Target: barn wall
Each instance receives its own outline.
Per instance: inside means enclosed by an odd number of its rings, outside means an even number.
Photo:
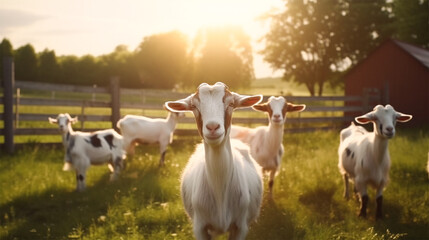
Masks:
[[[362,95],[365,88],[375,88],[381,91],[385,90],[387,84],[389,92],[388,94],[389,102],[396,110],[414,115],[412,125],[429,124],[429,69],[425,67],[412,56],[392,41],[388,41],[376,50],[365,60],[359,64],[346,75],[345,90],[345,95]]]

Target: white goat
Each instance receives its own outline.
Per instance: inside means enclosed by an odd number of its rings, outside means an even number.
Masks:
[[[168,112],[168,115],[166,119],[154,118],[148,118],[143,116],[127,115],[118,121],[117,126],[121,131],[124,141],[124,148],[128,154],[134,155],[135,146],[137,143],[144,144],[152,144],[159,143],[160,149],[160,159],[159,164],[160,166],[164,165],[164,160],[168,144],[171,144],[173,140],[173,133],[179,118],[184,117],[184,113],[176,113]]]
[[[199,133],[203,139],[203,143],[197,146],[196,150],[190,158],[181,178],[181,194],[185,209],[193,222],[193,231],[197,239],[209,239],[218,234],[229,232],[229,239],[244,239],[248,231],[248,224],[257,218],[259,214],[263,191],[261,171],[258,165],[250,155],[248,146],[237,140],[231,140],[229,136],[233,109],[244,107],[249,107],[259,102],[263,96],[244,96],[229,91],[226,85],[219,82],[212,86],[205,83],[201,84],[196,93],[182,100],[167,102],[165,106],[172,111],[192,111],[195,117]]]
[[[259,164],[262,168],[264,172],[269,172],[269,195],[272,199],[272,191],[274,182],[274,178],[280,166],[284,150],[283,142],[284,126],[286,119],[286,112],[299,112],[305,109],[306,105],[295,105],[287,102],[284,97],[277,97],[271,96],[266,103],[262,104],[254,105],[252,109],[265,112],[268,114],[269,124],[268,126],[262,126],[255,128],[250,128],[232,125],[231,130],[231,138],[239,139],[250,146],[250,151],[252,156]]]
[[[376,219],[382,218],[382,195],[384,187],[387,185],[389,178],[389,171],[391,163],[388,148],[388,140],[394,137],[396,122],[406,122],[411,120],[412,116],[395,111],[391,105],[382,106],[378,104],[373,111],[361,116],[354,118],[358,123],[365,124],[372,122],[375,130],[372,132],[368,132],[363,128],[352,123],[349,127],[341,131],[341,139],[338,151],[339,157],[339,168],[344,180],[344,196],[347,200],[349,196],[348,182],[349,178],[354,182],[355,190],[359,195],[361,203],[360,212],[359,216],[366,217],[366,210],[369,199],[367,192],[367,183],[376,188],[376,201],[377,205],[376,214]]]
[[[48,117],[51,124],[58,124],[60,130],[62,134],[62,138],[65,149],[65,162],[63,170],[65,171],[74,169],[76,171],[77,187],[76,186],[77,191],[85,190],[86,172],[90,165],[98,165],[108,163],[109,169],[113,172],[111,176],[111,180],[115,180],[120,172],[123,162],[124,153],[122,147],[123,142],[122,137],[112,129],[108,129],[94,132],[92,133],[74,131],[70,125],[77,122],[77,118],[71,118],[69,114],[65,113],[66,114],[59,114],[56,119]]]

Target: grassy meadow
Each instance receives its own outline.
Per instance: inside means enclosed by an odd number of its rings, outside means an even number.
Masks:
[[[127,167],[121,174],[118,181],[109,182],[109,172],[107,166],[92,166],[87,173],[87,190],[81,193],[74,192],[76,181],[74,172],[62,172],[64,149],[59,145],[44,145],[39,142],[61,142],[61,136],[17,136],[16,142],[27,143],[18,147],[13,155],[0,151],[0,239],[193,239],[192,226],[184,211],[180,197],[179,181],[181,173],[196,144],[201,141],[199,137],[175,137],[174,143],[168,147],[166,158],[166,167],[158,168],[159,151],[157,146],[139,146],[135,158],[127,160]],[[384,220],[374,221],[375,207],[374,190],[369,190],[370,198],[368,219],[357,218],[359,203],[357,199],[343,200],[343,183],[337,167],[337,149],[339,141],[339,131],[290,134],[284,136],[285,153],[280,171],[276,178],[274,189],[274,201],[267,200],[265,192],[260,216],[257,222],[251,225],[247,239],[340,239],[429,239],[429,179],[425,170],[429,147],[429,129],[402,129],[399,124],[397,136],[389,142],[392,161],[391,181],[384,193]],[[253,82],[251,88],[239,93],[274,95],[280,94],[300,96],[309,95],[304,87],[274,79],[264,79]],[[81,108],[65,107],[51,107],[43,109],[43,113],[55,115],[61,112],[68,112],[74,115],[80,114]],[[42,127],[55,127],[46,122],[19,122],[21,128]],[[111,123],[86,122],[85,128],[109,128]],[[132,110],[126,109],[121,114],[148,114],[148,110],[138,109]],[[31,105],[20,110],[29,113],[40,113],[40,109]],[[91,114],[108,114],[108,109],[91,108]],[[340,95],[342,90],[326,89],[328,95]],[[24,92],[22,97],[38,97],[40,93]],[[228,239],[224,235],[219,239]],[[74,127],[79,130],[79,123]],[[236,117],[243,113],[237,112]]]
[[[177,138],[169,148],[166,157],[166,167],[158,168],[159,155],[157,146],[140,146],[135,157],[129,161],[117,182],[109,182],[109,173],[106,166],[97,166],[90,168],[87,178],[87,190],[81,193],[75,192],[75,173],[62,171],[63,148],[36,144],[29,144],[17,150],[14,155],[0,154],[0,239],[192,239],[192,227],[184,211],[180,198],[179,181],[180,175],[199,138]],[[260,216],[257,222],[252,224],[247,239],[429,239],[429,182],[425,167],[429,142],[429,131],[398,129],[398,135],[389,143],[392,160],[391,181],[384,193],[384,220],[374,221],[374,191],[370,191],[369,217],[365,220],[357,217],[359,202],[355,199],[345,201],[342,197],[343,185],[337,166],[338,131],[286,135],[284,139],[285,149],[281,170],[276,179],[274,190],[274,201],[268,200],[265,195]]]

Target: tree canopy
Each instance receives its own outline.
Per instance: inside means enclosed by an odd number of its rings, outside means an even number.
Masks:
[[[391,3],[392,5],[392,15],[394,19],[393,24],[393,28],[394,32],[393,37],[411,43],[421,46],[429,50],[429,4],[428,0],[396,0]]]
[[[0,80],[2,84],[3,82],[2,83],[3,76],[3,58],[5,57],[9,57],[13,56],[13,49],[12,45],[9,40],[5,38],[2,41],[0,44]]]
[[[342,84],[341,78],[344,73],[364,58],[376,47],[391,37],[429,49],[429,17],[428,0],[375,0],[371,1],[359,0],[284,0],[284,9],[267,13],[265,17],[271,24],[269,32],[263,38],[265,46],[261,53],[274,70],[284,70],[283,80],[293,81],[306,86],[311,95],[322,95],[324,86],[328,84],[335,85]],[[146,36],[134,51],[120,44],[110,53],[99,56],[86,55],[82,56],[56,56],[55,51],[46,49],[37,54],[31,44],[27,44],[14,50],[9,40],[5,38],[0,44],[0,57],[13,55],[15,63],[15,78],[18,80],[106,86],[111,76],[118,76],[122,87],[134,88],[139,87],[172,89],[176,87],[185,88],[194,88],[202,82],[213,83],[220,81],[224,82],[232,88],[246,88],[254,77],[252,49],[249,36],[238,26],[219,26],[200,29],[192,41],[179,31],[173,31]]]
[[[86,55],[81,57],[71,55],[63,56],[57,56],[53,50],[46,49],[37,55],[31,43],[23,46],[14,51],[17,80],[49,82],[88,85],[107,85],[111,76],[118,76],[122,87],[134,88],[135,87],[172,89],[178,87],[190,87],[194,88],[204,81],[212,83],[219,81],[225,82],[232,87],[246,87],[253,76],[252,52],[249,38],[242,29],[235,27],[221,27],[200,30],[191,47],[189,39],[182,33],[178,31],[167,32],[144,37],[142,41],[134,51],[129,51],[126,45],[118,45],[111,53],[99,56]],[[8,39],[4,39],[1,46],[4,52],[13,51]]]
[[[46,49],[44,51],[39,54],[38,78],[39,81],[48,82],[54,82],[58,80],[60,76],[60,65],[58,64],[56,56],[55,51]]]
[[[233,26],[225,26],[221,27],[214,27],[201,29],[198,33],[194,41],[192,54],[194,62],[194,66],[193,85],[197,85],[203,82],[213,84],[220,81],[225,83],[232,88],[249,86],[250,80],[254,78],[253,62],[252,49],[250,43],[250,39],[241,28]]]
[[[268,16],[271,21],[271,29],[265,37],[266,47],[262,52],[266,60],[276,70],[284,70],[284,79],[297,82],[306,86],[311,95],[322,95],[324,84],[335,77],[337,72],[345,69],[348,64],[357,62],[372,48],[380,43],[386,35],[383,26],[388,20],[388,12],[381,7],[385,0],[369,1],[337,0],[318,1],[286,0],[285,5],[285,10]]]
[[[136,66],[141,83],[145,87],[150,87],[155,86],[159,88],[172,88],[182,80],[186,65],[187,59],[187,40],[185,35],[177,31],[173,31],[166,33],[154,35],[145,38],[136,51],[135,60],[136,58]]]
[[[27,81],[31,81],[37,79],[38,73],[38,59],[34,48],[31,44],[27,44],[17,49],[14,54],[15,68],[15,78],[20,80]]]

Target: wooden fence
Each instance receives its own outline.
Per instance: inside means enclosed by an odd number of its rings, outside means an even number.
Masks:
[[[0,130],[0,134],[4,136],[4,145],[9,152],[13,152],[14,136],[33,135],[59,135],[57,126],[31,127],[32,122],[48,123],[48,117],[54,117],[63,110],[72,109],[70,115],[79,117],[80,125],[74,126],[77,130],[92,131],[110,127],[116,128],[116,122],[124,115],[129,113],[144,115],[150,117],[166,117],[166,111],[162,109],[165,101],[181,99],[189,95],[188,93],[181,93],[168,91],[139,89],[128,89],[120,88],[118,78],[112,78],[108,87],[89,87],[70,85],[14,81],[12,72],[13,62],[4,72],[3,97],[0,102],[4,106],[0,118],[4,127]],[[306,104],[307,108],[304,112],[288,114],[285,132],[304,132],[340,128],[354,119],[348,113],[364,113],[373,106],[373,102],[379,101],[378,96],[368,95],[366,96],[328,96],[320,97],[286,96],[288,102]],[[255,126],[268,123],[267,115],[248,109],[239,109],[234,115],[233,124]],[[174,133],[179,136],[197,134],[193,116],[188,114],[186,118],[180,119],[178,128]],[[33,112],[25,112],[29,106],[33,106]],[[346,106],[346,103],[353,103],[352,106]],[[269,96],[264,96],[265,102]]]

